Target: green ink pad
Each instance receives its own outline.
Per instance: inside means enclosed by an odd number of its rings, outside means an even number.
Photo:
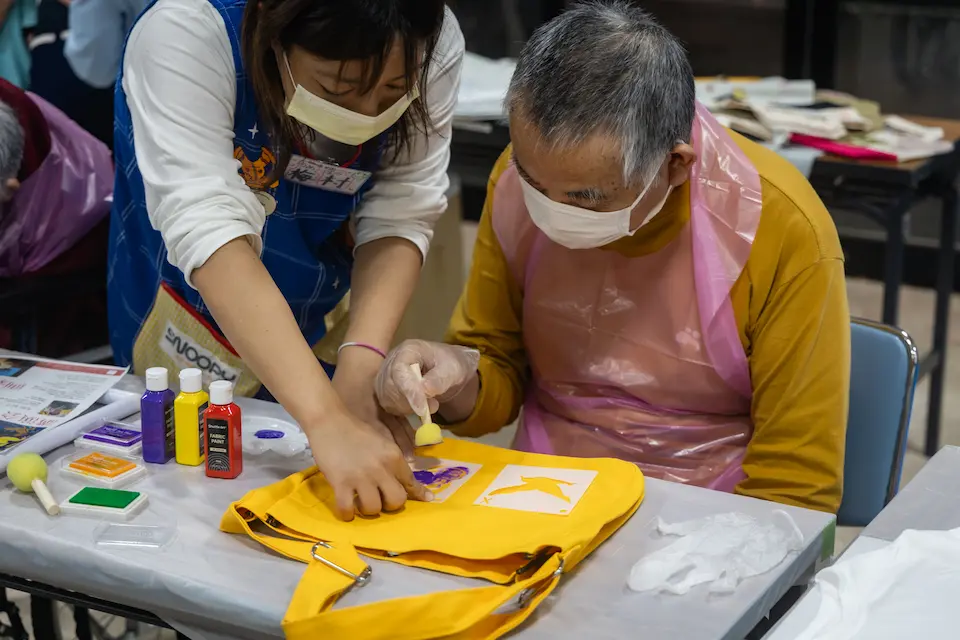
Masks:
[[[69,503],[77,505],[81,505],[122,510],[128,507],[142,495],[139,492],[92,487],[87,487],[80,490],[69,499]]]

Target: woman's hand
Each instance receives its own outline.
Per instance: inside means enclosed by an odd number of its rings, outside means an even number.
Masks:
[[[380,404],[387,412],[396,415],[435,413],[439,410],[447,417],[441,406],[458,398],[462,392],[472,388],[473,402],[458,403],[471,407],[475,404],[478,381],[477,368],[481,354],[475,350],[458,346],[408,339],[389,353],[378,374],[375,387]],[[412,372],[411,365],[417,365],[421,368],[422,381]],[[459,414],[465,411],[455,411]]]
[[[337,515],[347,521],[352,520],[356,512],[370,516],[386,511],[400,509],[408,498],[423,501],[432,501],[433,495],[415,479],[411,468],[395,443],[367,423],[348,413],[341,413],[330,418],[321,425],[306,428],[315,462],[335,492]]]
[[[378,404],[374,389],[374,382],[379,371],[382,359],[377,353],[360,348],[354,348],[349,351],[343,349],[332,383],[342,402],[352,414],[398,445],[408,462],[414,459],[414,432],[407,419],[386,413]]]

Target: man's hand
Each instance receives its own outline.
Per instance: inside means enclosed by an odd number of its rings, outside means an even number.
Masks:
[[[477,371],[480,355],[476,350],[458,346],[415,340],[407,340],[390,352],[382,366],[376,380],[376,393],[380,404],[388,412],[395,415],[434,413],[438,411],[440,405],[454,398],[477,379]],[[422,379],[412,373],[411,365],[418,365],[422,373]]]

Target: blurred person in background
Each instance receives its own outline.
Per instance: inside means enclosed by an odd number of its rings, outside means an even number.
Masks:
[[[80,21],[81,32],[90,30],[89,23],[96,24],[84,7],[97,4],[98,0],[75,0],[71,3],[60,0],[40,0],[38,8],[38,21],[29,44],[31,56],[30,91],[55,106],[84,129],[112,148],[113,130],[113,79],[101,86],[80,77],[72,68],[65,55],[66,42],[73,36],[73,26],[69,13],[79,6],[84,20]],[[105,30],[103,37],[108,42],[113,31]],[[110,23],[110,14],[102,16],[105,22]],[[116,61],[111,74],[116,75]],[[117,46],[123,46],[121,40]]]
[[[5,173],[1,176],[6,196],[0,227],[0,278],[11,278],[37,272],[67,250],[106,218],[109,211],[113,180],[113,167],[109,149],[56,108],[37,96],[25,92],[4,80],[0,80],[0,162]]]
[[[72,0],[69,5],[69,32],[64,53],[71,67],[78,77],[92,87],[102,89],[113,88],[119,69],[126,37],[136,19],[146,6],[145,0]]]
[[[376,389],[383,408],[399,416],[438,411],[454,433],[476,437],[511,424],[523,410],[514,446],[525,451],[583,457],[615,457],[636,463],[646,475],[836,513],[841,499],[850,366],[850,325],[841,248],[833,221],[808,181],[789,163],[771,151],[726,130],[696,101],[693,72],[681,43],[642,10],[625,2],[582,3],[537,30],[520,55],[507,97],[512,144],[494,167],[476,242],[471,275],[449,328],[448,344],[408,341],[393,350],[381,369]],[[419,363],[423,381],[410,371]]]
[[[27,43],[28,33],[37,25],[37,0],[0,0],[0,78],[5,80],[21,88],[27,88],[30,74],[30,56]]]
[[[85,274],[91,283],[105,282],[107,225],[113,181],[113,167],[109,150],[51,104],[0,79],[0,172],[5,200],[0,211],[0,287],[6,293],[33,286],[31,282],[54,280],[62,284],[61,277]],[[106,301],[102,288],[86,286],[86,290],[64,292],[61,302],[38,314],[35,309],[0,308],[0,348],[11,348],[15,330],[24,328],[24,317],[31,318],[28,327],[36,341],[31,348],[41,355],[60,357],[106,343]]]

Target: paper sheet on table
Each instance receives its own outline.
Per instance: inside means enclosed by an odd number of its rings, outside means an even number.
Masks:
[[[712,109],[716,104],[729,98],[733,95],[741,96],[752,104],[809,105],[815,101],[816,87],[812,80],[789,80],[779,77],[740,80],[724,78],[697,78],[696,83],[696,98],[709,109]]]
[[[46,440],[51,433],[60,431],[70,421],[81,416],[119,382],[127,372],[125,368],[64,362],[0,352],[0,474],[4,471],[10,457],[24,451],[31,441]],[[64,443],[59,441],[30,451],[43,453]],[[137,410],[134,405],[130,412]]]
[[[819,595],[820,606],[814,618],[796,640],[891,640],[905,638],[923,638],[927,640],[944,640],[957,638],[957,604],[960,600],[960,528],[949,531],[905,531],[892,544],[841,563],[819,573],[813,587],[815,595]]]
[[[458,99],[454,114],[455,120],[467,121],[484,120],[500,120],[506,116],[503,102],[517,62],[511,59],[493,60],[467,51],[464,57]]]

